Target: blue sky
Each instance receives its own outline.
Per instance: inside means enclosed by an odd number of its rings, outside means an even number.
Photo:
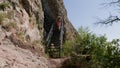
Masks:
[[[98,19],[96,18],[103,19],[107,18],[110,14],[114,15],[118,15],[119,13],[117,12],[119,12],[115,6],[112,7],[108,6],[102,5],[103,3],[107,3],[107,0],[64,0],[65,7],[66,7],[69,20],[72,22],[73,26],[77,29],[81,26],[85,27],[89,27],[89,28],[92,32],[97,34],[98,35],[107,35],[105,36],[109,39],[107,40],[117,39],[115,38],[120,38],[120,29],[119,31],[120,27],[119,28],[120,24],[120,23],[116,23],[111,26],[107,26],[95,25],[94,23],[98,21]],[[108,0],[110,1],[112,0]]]

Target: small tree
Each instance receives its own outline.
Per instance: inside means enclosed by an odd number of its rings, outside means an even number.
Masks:
[[[77,42],[74,46],[70,48],[71,49],[70,54],[71,52],[71,59],[65,62],[68,62],[66,66],[68,67],[79,68],[119,68],[120,66],[120,61],[119,63],[120,59],[119,60],[120,56],[120,48],[119,50],[120,44],[119,45],[120,41],[119,39],[114,39],[113,41],[109,42],[108,42],[106,37],[104,36],[97,36],[89,31],[88,28],[85,28],[85,29],[81,27],[78,31],[79,32],[79,36],[77,37],[77,41],[75,42]],[[69,45],[68,48],[69,49]]]

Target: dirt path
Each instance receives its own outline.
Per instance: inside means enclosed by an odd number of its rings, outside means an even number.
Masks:
[[[40,57],[36,55],[33,54],[30,50],[24,49],[17,47],[12,43],[11,44],[10,40],[6,40],[4,41],[0,41],[0,68],[49,68],[48,65],[48,60],[45,58],[41,56]]]
[[[51,67],[52,68],[61,68],[62,64],[66,59],[67,58],[58,58],[56,59],[51,58],[47,59],[49,60]]]

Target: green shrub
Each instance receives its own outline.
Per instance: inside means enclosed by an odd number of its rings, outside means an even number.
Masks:
[[[17,28],[17,24],[14,22],[10,22],[7,24],[6,25],[9,29],[13,28],[16,29]]]
[[[12,19],[14,14],[14,11],[8,11],[7,15],[5,16],[9,19]]]
[[[1,25],[5,24],[3,22],[5,18],[11,19],[13,16],[13,11],[9,11],[7,14],[3,12],[0,12],[0,25]],[[13,27],[17,26],[16,25],[16,23],[10,22],[6,25],[10,26],[9,25]]]
[[[33,47],[35,45],[39,45],[40,43],[40,41],[38,40],[34,40],[32,43]]]
[[[63,45],[63,50],[62,54],[63,58],[65,56],[70,56],[72,52],[73,42],[71,41],[65,41],[65,43]]]
[[[85,68],[84,66],[88,66],[86,68],[120,68],[120,48],[119,50],[120,46],[120,40],[118,39],[116,39],[110,42],[108,42],[106,37],[104,36],[97,36],[94,34],[90,32],[89,32],[87,28],[86,29],[80,28],[78,32],[79,32],[79,36],[77,38],[77,44],[72,44],[72,46],[70,42],[65,42],[67,43],[66,45],[65,54],[69,54],[70,52],[71,56],[70,54],[71,59],[70,57],[69,61],[67,60],[68,63],[64,64],[66,63],[64,63],[63,67],[67,65],[66,64],[69,64],[66,66],[69,66],[73,68]]]
[[[1,3],[0,6],[1,9],[4,10],[6,9],[7,6],[8,8],[9,4],[10,3]]]
[[[3,25],[3,21],[5,17],[5,14],[0,12],[0,25]]]
[[[18,32],[17,35],[23,42],[24,40],[24,34],[21,30],[21,32]]]

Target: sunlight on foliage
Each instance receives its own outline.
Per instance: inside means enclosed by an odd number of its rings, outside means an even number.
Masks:
[[[108,42],[106,37],[104,36],[97,36],[91,32],[90,32],[88,28],[85,28],[81,27],[78,31],[79,33],[79,37],[78,35],[77,39],[76,43],[75,43],[71,45],[71,43],[70,42],[66,42],[66,53],[64,54],[70,54],[71,56],[71,62],[75,62],[73,63],[71,63],[68,65],[72,66],[70,65],[74,64],[74,66],[75,67],[77,68],[78,67],[82,64],[87,66],[87,68],[119,68],[120,66],[120,61],[119,63],[120,59],[120,40],[118,39],[114,39],[113,41],[109,42]],[[83,68],[85,67],[80,67]],[[74,63],[77,63],[75,64]]]

